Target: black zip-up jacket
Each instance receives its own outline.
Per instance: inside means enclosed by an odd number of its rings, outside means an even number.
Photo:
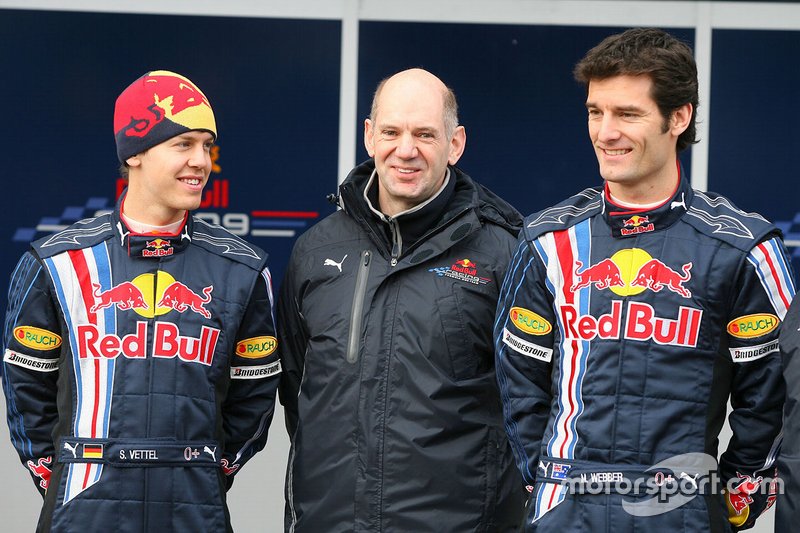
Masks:
[[[447,187],[422,207],[390,219],[372,210],[363,191],[376,181],[372,159],[355,168],[340,188],[339,204],[343,209],[324,219],[297,240],[277,304],[284,371],[280,390],[292,443],[287,480],[286,531],[328,533],[350,531],[436,532],[511,531],[519,527],[526,494],[504,433],[493,359],[492,326],[499,288],[522,221],[517,210],[452,166]]]

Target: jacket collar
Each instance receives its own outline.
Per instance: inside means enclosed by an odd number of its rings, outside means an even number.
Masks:
[[[681,218],[687,211],[693,197],[693,191],[684,174],[682,167],[679,167],[680,177],[675,191],[672,196],[662,203],[654,207],[643,209],[634,209],[615,204],[611,197],[606,183],[603,194],[604,204],[604,216],[615,238],[626,238],[667,228]]]
[[[127,250],[127,254],[132,257],[141,257],[149,259],[157,259],[173,255],[182,252],[191,242],[193,222],[189,212],[185,215],[183,223],[176,234],[140,234],[133,231],[129,228],[121,216],[121,211],[127,192],[127,188],[120,197],[112,214],[113,229],[116,236],[115,242]]]

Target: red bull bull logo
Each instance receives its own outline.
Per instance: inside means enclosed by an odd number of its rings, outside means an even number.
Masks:
[[[209,286],[202,289],[203,296],[201,296],[181,282],[175,281],[165,289],[163,294],[157,305],[160,307],[168,307],[182,313],[189,310],[202,315],[206,318],[211,318],[211,313],[204,306],[211,301],[211,293],[213,290],[213,286]]]
[[[582,261],[576,261],[573,276],[572,292],[591,286],[598,290],[608,289],[621,296],[628,296],[637,294],[647,290],[658,292],[665,288],[685,298],[691,298],[691,292],[685,285],[691,278],[692,262],[684,264],[679,273],[658,259],[653,258],[644,250],[635,248],[619,250],[610,258],[603,259],[597,263],[584,268]]]
[[[452,271],[459,272],[471,276],[475,276],[477,273],[477,265],[470,260],[466,258],[455,262],[451,267]]]
[[[176,280],[167,272],[159,271],[154,274],[143,274],[130,281],[123,282],[106,291],[102,291],[100,285],[93,284],[95,302],[89,310],[93,313],[115,305],[119,310],[132,310],[143,317],[150,318],[173,311],[182,313],[188,310],[210,319],[212,314],[207,307],[212,299],[213,286],[206,286],[199,294],[183,283]],[[155,239],[152,243],[156,250],[172,250],[167,240]]]
[[[130,282],[124,282],[105,291],[101,291],[101,286],[98,284],[93,284],[94,290],[93,295],[95,299],[95,304],[90,308],[90,312],[95,313],[98,311],[115,305],[119,309],[124,310],[140,308],[148,309],[148,306],[141,291],[137,286]]]
[[[686,298],[691,298],[691,292],[682,285],[691,279],[690,269],[693,267],[691,262],[684,264],[681,269],[684,275],[682,275],[669,267],[658,259],[652,259],[641,266],[636,276],[631,283],[631,287],[645,287],[655,292],[661,291],[664,287]]]
[[[741,518],[740,520],[732,519],[731,521],[734,526],[740,526],[746,521],[749,514],[749,505],[755,500],[750,496],[757,491],[763,480],[762,475],[755,479],[748,475],[743,475],[737,472],[737,476],[741,480],[728,494],[728,505],[729,509],[733,510],[737,516]]]
[[[161,71],[153,71],[143,78],[145,90],[139,93],[131,93],[125,111],[115,114],[114,132],[124,131],[125,136],[134,137],[144,137],[158,124],[166,119],[191,129],[201,128],[206,129],[216,127],[209,102],[203,93],[188,79],[171,72]]]
[[[604,289],[615,286],[624,286],[625,284],[622,279],[620,270],[616,263],[610,259],[605,259],[582,270],[583,264],[580,260],[575,262],[575,273],[574,277],[575,281],[571,288],[573,292],[589,286],[594,285],[596,289]]]
[[[50,466],[52,462],[52,458],[48,456],[49,457],[40,458],[35,462],[28,460],[26,464],[33,474],[40,479],[39,484],[40,487],[46,490],[49,486],[49,482],[52,472]]]

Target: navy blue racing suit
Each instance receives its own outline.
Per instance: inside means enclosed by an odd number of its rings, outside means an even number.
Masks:
[[[703,532],[747,528],[775,500],[775,455],[779,447],[784,396],[778,340],[780,325],[794,293],[794,282],[778,230],[759,215],[740,211],[722,196],[694,191],[683,178],[671,199],[653,209],[636,211],[615,205],[602,188],[588,189],[557,205],[527,218],[501,291],[495,328],[497,368],[507,432],[519,467],[531,493],[525,531],[616,532],[637,530]],[[718,437],[730,398],[732,439],[718,461]]]
[[[239,468],[264,445],[272,415],[280,365],[272,310],[271,282],[264,252],[220,228],[188,215],[177,235],[140,235],[131,232],[120,218],[116,212],[83,221],[34,243],[12,274],[4,333],[2,380],[6,396],[10,434],[16,450],[44,498],[38,531],[113,531],[122,532],[231,530],[224,496]]]

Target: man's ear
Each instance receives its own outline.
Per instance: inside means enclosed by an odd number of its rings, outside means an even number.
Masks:
[[[140,155],[142,154],[137,154],[133,156],[132,156],[127,159],[126,160],[126,164],[130,167],[132,168],[137,167],[141,165],[141,160]]]
[[[673,111],[670,118],[670,129],[673,135],[680,136],[688,127],[692,117],[693,107],[691,103],[686,103]]]
[[[365,147],[367,152],[370,157],[374,157],[374,148],[373,129],[373,125],[371,119],[365,119],[364,126],[364,141]]]

